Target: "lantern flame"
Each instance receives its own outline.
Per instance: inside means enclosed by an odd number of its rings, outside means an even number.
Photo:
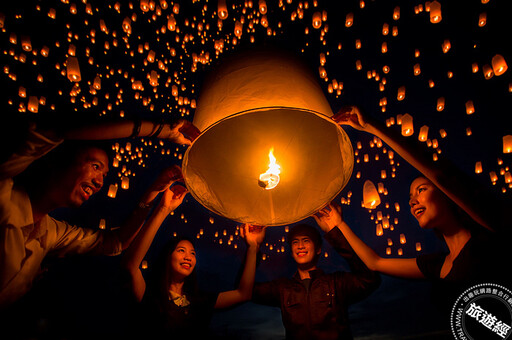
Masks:
[[[259,185],[268,190],[275,188],[278,184],[280,180],[280,165],[277,165],[275,156],[273,154],[273,148],[271,148],[269,152],[269,167],[265,173],[260,174],[259,179]]]

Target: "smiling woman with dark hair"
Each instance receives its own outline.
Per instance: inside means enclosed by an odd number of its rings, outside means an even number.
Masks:
[[[245,240],[247,247],[245,263],[240,281],[237,289],[216,293],[205,292],[198,289],[195,275],[196,259],[196,251],[192,242],[187,239],[174,239],[165,248],[155,266],[154,274],[148,280],[148,285],[140,269],[141,264],[158,230],[169,213],[179,206],[188,192],[186,188],[179,184],[165,190],[159,204],[147,221],[124,256],[122,262],[122,267],[129,273],[130,287],[131,292],[136,301],[143,302],[142,307],[144,318],[149,323],[144,331],[146,335],[148,331],[152,333],[152,338],[157,337],[167,338],[185,336],[193,338],[206,335],[212,315],[215,309],[227,308],[250,299],[254,282],[257,253],[265,235],[264,228],[253,227],[244,223],[240,228],[240,236]]]
[[[370,269],[401,278],[428,279],[433,283],[433,300],[447,314],[443,315],[447,322],[451,308],[459,295],[465,290],[478,283],[496,283],[511,287],[509,271],[502,269],[510,263],[511,255],[505,242],[510,234],[510,203],[491,195],[476,182],[446,160],[440,159],[434,164],[431,158],[410,142],[369,117],[363,116],[357,107],[345,107],[332,118],[340,124],[349,125],[359,130],[369,132],[380,138],[423,174],[411,183],[409,197],[410,210],[422,229],[431,229],[445,242],[448,252],[421,255],[416,258],[385,258],[380,256],[357,237],[342,218],[341,207],[333,205],[321,210],[316,219],[321,228],[327,231],[336,228],[340,229],[356,252]]]

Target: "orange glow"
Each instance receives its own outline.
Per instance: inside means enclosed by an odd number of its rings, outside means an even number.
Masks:
[[[485,26],[486,24],[487,16],[486,18],[486,13],[484,12],[479,15],[478,26],[481,27]]]
[[[413,118],[412,116],[408,114],[404,114],[401,118],[402,123],[401,132],[403,136],[409,136],[413,134],[414,133],[413,122]]]
[[[372,181],[368,180],[366,180],[363,186],[363,204],[365,208],[369,209],[373,209],[377,207],[381,202],[381,200],[376,187],[375,186]]]
[[[439,23],[442,19],[441,8],[441,4],[437,1],[432,1],[430,4],[430,22],[433,23]]]
[[[501,75],[507,71],[508,67],[505,60],[503,56],[499,54],[496,54],[492,59],[492,68],[495,75],[497,76]]]
[[[503,136],[503,153],[512,153],[512,135],[505,135],[507,136]]]
[[[477,174],[482,173],[482,163],[479,161],[478,160],[475,164],[475,173]]]
[[[259,179],[261,187],[262,186],[267,190],[271,190],[277,186],[280,180],[280,165],[277,164],[275,156],[273,154],[273,148],[271,148],[268,155],[269,157],[269,163],[267,171],[264,173],[260,174]]]
[[[470,100],[466,102],[466,113],[469,115],[474,113],[475,111],[473,102]]]
[[[353,24],[354,19],[353,17],[353,13],[348,13],[346,16],[345,26],[347,27],[351,27]]]

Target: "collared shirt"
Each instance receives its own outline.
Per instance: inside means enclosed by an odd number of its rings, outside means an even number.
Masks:
[[[121,253],[122,245],[118,238],[113,234],[77,227],[45,215],[40,222],[35,224],[33,220],[31,203],[27,193],[15,185],[12,177],[22,172],[31,162],[45,154],[58,145],[61,141],[53,141],[41,134],[31,130],[24,148],[11,156],[9,160],[0,165],[0,310],[24,295],[31,287],[33,281],[41,270],[41,264],[46,255],[61,257],[70,254],[77,254],[90,252],[109,255],[115,255]]]

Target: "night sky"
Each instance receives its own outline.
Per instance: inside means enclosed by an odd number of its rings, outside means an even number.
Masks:
[[[409,138],[435,157],[448,159],[502,198],[511,198],[510,168],[512,157],[503,152],[503,136],[512,135],[512,82],[510,70],[501,75],[486,76],[483,71],[491,68],[493,56],[502,55],[509,65],[512,59],[508,34],[511,29],[505,0],[442,1],[442,21],[431,24],[425,1],[300,1],[294,0],[266,1],[268,26],[264,28],[257,1],[227,1],[229,17],[221,22],[217,15],[217,1],[155,1],[145,12],[140,1],[46,1],[3,2],[0,6],[0,55],[2,91],[0,99],[4,131],[1,150],[6,152],[18,137],[15,123],[23,118],[92,119],[102,120],[139,118],[168,121],[183,118],[192,121],[203,79],[216,64],[238,50],[263,46],[280,46],[299,55],[312,68],[334,113],[344,105],[358,105],[363,111],[399,132],[398,117],[407,113],[414,118],[414,134]],[[408,185],[418,173],[395,153],[391,161],[389,148],[371,135],[345,127],[355,151],[354,171],[348,184],[335,200],[342,204],[344,218],[354,231],[382,256],[410,257],[444,248],[432,232],[421,230],[408,210]],[[69,330],[85,328],[84,332],[114,334],[120,312],[113,295],[119,258],[97,257],[76,257],[48,260],[49,270],[33,289],[34,301],[52,301],[51,306],[35,308],[29,323],[43,328],[66,324]],[[112,167],[103,189],[80,209],[56,211],[54,215],[86,227],[97,228],[104,218],[107,230],[121,223],[159,171],[169,165],[181,163],[185,147],[155,140],[141,138],[111,142],[120,164]],[[195,238],[198,257],[198,274],[206,289],[232,290],[246,247],[236,234],[237,223],[207,210],[190,196],[162,226],[147,257],[148,267],[173,233]],[[353,331],[357,339],[431,338],[440,326],[429,300],[430,284],[383,276],[382,285],[367,299],[350,307]],[[284,337],[279,310],[249,303],[215,315],[211,325],[213,334],[224,338],[271,339]],[[257,268],[257,282],[294,274],[294,267],[285,238],[285,227],[269,227],[261,250],[265,257]],[[371,212],[361,206],[363,182],[368,179],[377,184],[382,182],[381,205]],[[347,269],[345,262],[325,242],[320,267],[328,272]],[[65,66],[73,52],[80,64],[81,82],[69,81]],[[375,233],[379,210],[393,225],[380,236]],[[429,126],[428,141],[418,142],[418,133],[423,125]],[[317,11],[325,16],[320,28],[313,28],[312,18]],[[111,184],[119,185],[115,199],[106,195]],[[235,21],[244,22],[240,38],[234,33]],[[121,189],[121,177],[129,178],[129,189]],[[396,93],[405,86],[405,99],[399,100]],[[151,84],[151,72],[158,74],[158,84]],[[474,103],[474,113],[466,111],[468,100]],[[476,175],[475,162],[481,162],[483,171]],[[353,24],[347,28],[347,14],[353,14]],[[328,77],[321,78],[318,67],[323,66]],[[438,110],[439,98],[445,98],[444,109]],[[485,25],[478,25],[482,13],[486,13]],[[450,41],[450,49],[443,52],[444,41]],[[129,17],[131,29],[123,25]],[[311,217],[302,222],[316,224]],[[382,52],[383,42],[387,44],[387,53]],[[422,72],[414,74],[415,64]],[[407,243],[399,242],[402,233]]]

